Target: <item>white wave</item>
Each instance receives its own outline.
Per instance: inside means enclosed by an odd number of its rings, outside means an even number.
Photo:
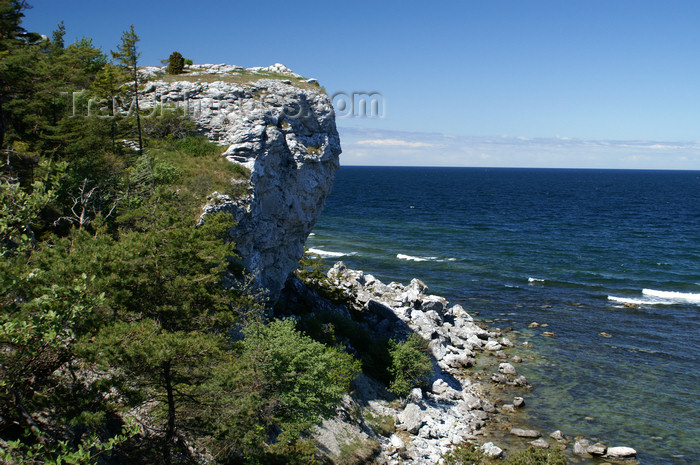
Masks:
[[[624,304],[645,305],[653,305],[659,302],[648,300],[643,300],[631,298],[623,297],[612,296],[608,296],[608,300],[615,302]]]
[[[661,291],[650,289],[643,289],[641,294],[647,297],[643,299],[627,297],[608,296],[608,300],[624,304],[647,305],[670,305],[680,303],[690,303],[700,305],[700,294],[692,293],[685,293],[669,291]]]
[[[450,258],[448,258],[447,261],[452,262],[456,261],[459,259],[452,257]]]
[[[309,234],[309,237],[315,236],[316,234],[312,232],[312,233]]]
[[[355,255],[355,253],[348,253],[340,252],[326,251],[318,249],[313,248],[309,248],[307,251],[310,253],[320,256],[320,257],[333,258],[341,257],[349,255]]]
[[[700,294],[696,293],[686,293],[670,291],[662,291],[650,289],[643,289],[642,294],[658,299],[662,299],[670,303],[691,303],[700,304]]]
[[[529,284],[530,283],[544,283],[545,281],[546,280],[538,278],[530,277],[528,279]]]
[[[438,260],[438,257],[422,257],[412,256],[404,254],[397,254],[396,258],[404,260],[420,262]]]

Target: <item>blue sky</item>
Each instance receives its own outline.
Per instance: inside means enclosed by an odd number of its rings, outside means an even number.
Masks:
[[[335,2],[289,1],[243,2],[132,0],[29,0],[34,7],[26,13],[25,28],[47,34],[65,19],[68,41],[87,35],[106,51],[115,48],[123,31],[133,24],[141,38],[142,65],[157,65],[175,49],[198,63],[227,63],[251,67],[281,62],[305,76],[318,78],[330,93],[379,92],[384,99],[384,118],[338,118],[344,150],[342,164],[477,166],[543,166],[554,167],[700,169],[700,19],[700,2],[673,0],[477,0],[430,2]]]

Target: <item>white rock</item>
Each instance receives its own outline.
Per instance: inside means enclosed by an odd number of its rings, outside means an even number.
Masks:
[[[412,434],[416,434],[424,424],[423,415],[419,405],[410,402],[402,412],[398,414],[399,426],[401,428]]]
[[[487,442],[480,447],[484,452],[484,454],[488,456],[493,458],[497,458],[501,456],[503,451],[502,450],[502,449],[496,446],[491,442]]]
[[[490,340],[491,341],[487,341],[483,348],[488,351],[496,351],[501,350],[502,346],[498,342]]]
[[[541,449],[548,449],[550,446],[548,442],[544,439],[540,438],[530,442],[531,445],[536,448]]]
[[[432,392],[439,395],[439,394],[443,394],[445,392],[450,388],[449,384],[442,379],[438,379],[433,382],[432,387]]]
[[[509,363],[500,363],[499,366],[499,372],[504,374],[506,375],[510,375],[517,376],[517,372],[515,368]]]
[[[631,458],[637,456],[637,452],[634,448],[626,447],[616,446],[618,447],[612,447],[608,448],[605,457],[612,458]]]
[[[530,438],[539,438],[541,435],[538,431],[534,430],[528,430],[517,428],[512,428],[510,431],[511,434],[519,437]]]
[[[404,441],[398,436],[396,434],[392,434],[390,438],[390,442],[392,446],[396,449],[402,449],[406,446],[405,445]]]
[[[256,285],[267,290],[272,301],[276,300],[289,274],[296,268],[303,253],[304,243],[321,213],[320,207],[331,190],[341,148],[331,100],[324,92],[298,88],[273,80],[263,80],[253,84],[239,85],[224,82],[200,83],[152,81],[155,90],[143,95],[143,109],[160,104],[155,96],[168,94],[172,100],[179,98],[186,101],[192,117],[202,133],[218,143],[229,147],[225,154],[228,159],[243,164],[252,170],[248,197],[222,206],[207,206],[204,212],[225,211],[232,213],[238,224],[231,232],[246,268],[256,274]],[[236,68],[223,65],[198,65],[190,68],[204,74],[220,74]],[[290,75],[294,74],[282,65],[277,64],[258,70]],[[256,100],[254,95],[264,95]]]
[[[556,430],[550,434],[550,438],[554,439],[560,442],[565,441],[566,441],[566,437],[564,435],[560,430]]]
[[[506,337],[502,337],[500,341],[501,345],[507,347],[514,347],[514,344]]]

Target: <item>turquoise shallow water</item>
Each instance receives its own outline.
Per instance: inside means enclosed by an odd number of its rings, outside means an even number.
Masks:
[[[536,388],[527,398],[529,419],[544,431],[559,429],[569,434],[603,438],[611,445],[629,445],[638,450],[642,464],[700,464],[695,455],[700,435],[700,172],[502,169],[342,167],[321,218],[307,244],[327,257],[373,274],[386,282],[420,278],[435,292],[504,327],[512,327],[534,343],[535,360],[519,368]],[[548,324],[547,328],[527,328],[532,321]],[[557,333],[557,338],[541,337],[544,330]]]

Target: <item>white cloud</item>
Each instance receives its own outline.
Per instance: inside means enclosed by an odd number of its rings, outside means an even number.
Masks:
[[[372,146],[377,147],[393,147],[416,148],[421,148],[436,147],[436,145],[424,142],[414,142],[396,139],[374,139],[370,140],[362,140],[354,143],[360,145]]]
[[[547,138],[532,138],[512,136],[484,137],[374,129],[348,128],[340,126],[339,130],[343,149],[340,162],[345,165],[506,167],[588,168],[700,170],[700,142],[651,141],[637,140],[598,140],[570,138],[559,136]]]

